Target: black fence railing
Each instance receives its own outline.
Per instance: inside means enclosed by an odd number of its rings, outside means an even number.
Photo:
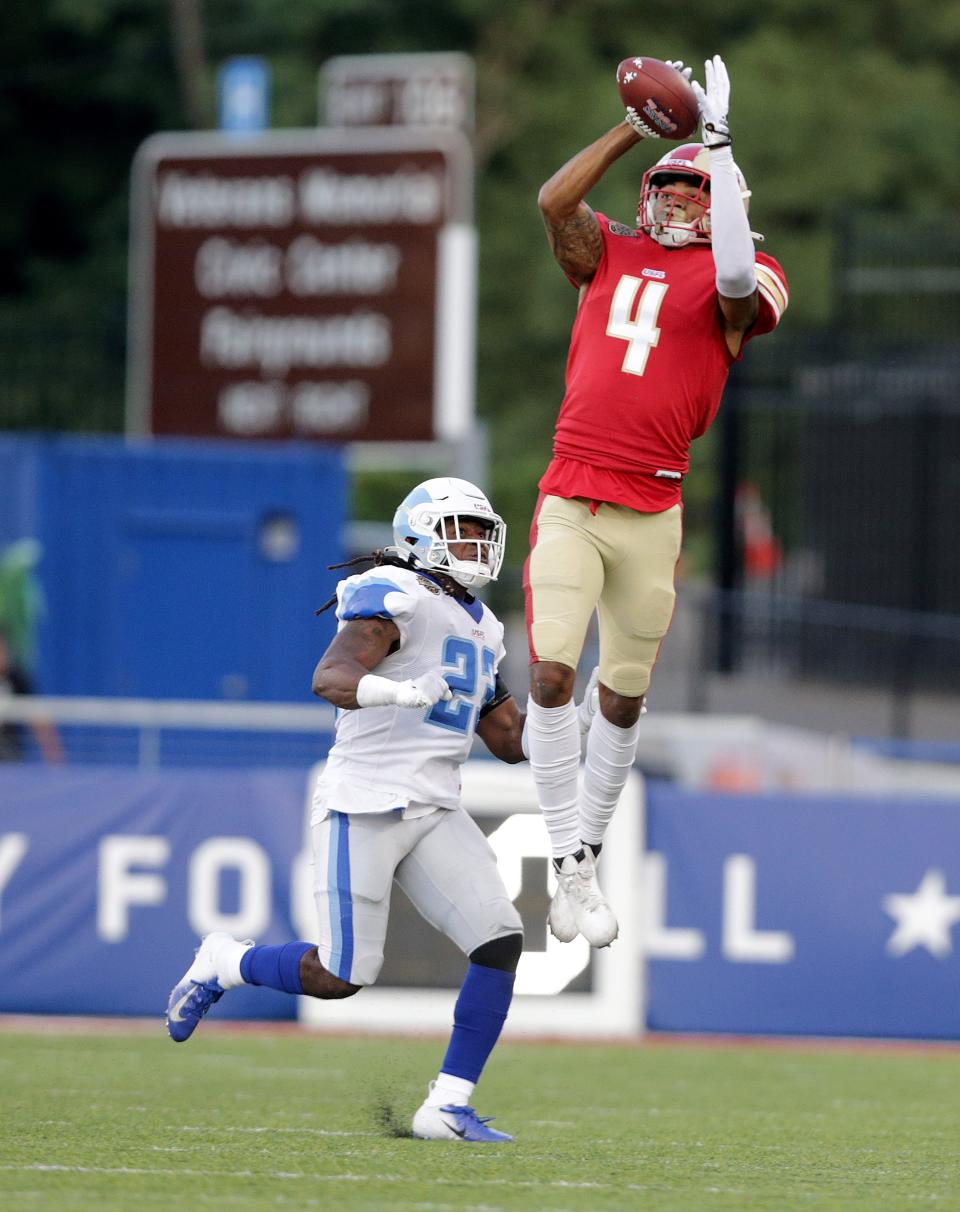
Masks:
[[[914,735],[915,708],[921,697],[934,695],[957,699],[960,719],[960,616],[851,603],[783,594],[771,588],[735,591],[703,590],[697,596],[701,664],[708,670],[719,670],[722,646],[733,656],[727,673],[768,681],[782,696],[801,684],[818,684],[826,688],[864,691],[884,698],[885,734],[904,739]]]

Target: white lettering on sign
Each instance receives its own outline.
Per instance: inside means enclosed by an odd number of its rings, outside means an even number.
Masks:
[[[243,937],[261,935],[269,925],[271,913],[271,874],[270,861],[264,849],[252,839],[241,837],[212,837],[198,846],[191,856],[188,872],[188,919],[193,929],[202,936],[212,931],[223,931]],[[238,903],[235,912],[224,911],[220,905],[220,877],[227,869],[238,873]]]
[[[283,289],[283,253],[279,248],[259,240],[244,244],[218,237],[210,237],[199,246],[194,265],[194,277],[198,291],[205,297],[246,296],[273,297]]]
[[[723,953],[725,957],[736,962],[786,963],[793,959],[795,948],[793,936],[783,931],[759,931],[754,928],[756,901],[756,863],[750,856],[741,854],[727,856],[724,865],[723,923]]]
[[[157,906],[166,898],[167,886],[163,877],[153,872],[135,872],[134,867],[161,867],[167,863],[170,853],[170,842],[160,836],[108,835],[101,839],[99,850],[97,929],[101,938],[109,942],[119,942],[129,934],[129,911],[131,906]]]
[[[19,833],[10,833],[0,836],[0,902],[2,902],[3,893],[13,874],[21,862],[29,847],[29,840],[26,834]]]
[[[286,253],[286,282],[291,293],[300,296],[346,293],[371,294],[383,293],[394,288],[401,259],[400,249],[391,244],[372,244],[356,239],[339,244],[325,245],[308,234],[293,240]]]
[[[292,426],[297,433],[310,434],[328,434],[358,428],[368,420],[371,391],[368,385],[357,380],[338,382],[300,382],[291,391],[290,405]]]
[[[223,306],[206,312],[201,323],[200,355],[204,364],[231,369],[256,367],[264,374],[285,374],[294,366],[319,368],[340,365],[365,367],[382,365],[388,361],[392,348],[391,326],[387,317],[377,313],[365,312],[322,318],[299,316],[265,316],[253,311],[235,312]]]
[[[207,173],[193,174],[171,171],[161,176],[157,186],[157,217],[160,224],[179,228],[260,227],[285,227],[294,219],[296,212],[295,183],[288,177],[255,176],[236,178],[220,178]]]
[[[467,122],[466,97],[461,83],[454,79],[446,79],[431,75],[413,76],[402,85],[399,102],[399,114],[401,122],[412,125],[445,126],[456,126]]]
[[[795,943],[792,935],[784,931],[756,930],[756,862],[749,855],[735,854],[725,858],[723,869],[722,905],[722,955],[732,962],[771,963],[789,963],[795,956]],[[707,950],[704,931],[690,927],[671,927],[667,926],[667,863],[664,855],[649,851],[644,857],[644,914],[642,937],[645,954],[651,959],[699,960]]]
[[[326,117],[329,125],[340,125],[385,124],[389,123],[391,104],[391,88],[388,82],[367,82],[359,83],[349,82],[330,89],[326,97]]]
[[[667,911],[667,866],[665,856],[656,852],[648,852],[643,858],[643,890],[645,917],[642,936],[645,953],[650,958],[697,960],[704,954],[706,946],[703,931],[690,927],[670,927],[666,925]]]
[[[241,381],[224,387],[218,397],[218,423],[226,432],[247,436],[274,432],[283,420],[286,393],[284,385],[279,382]]]
[[[365,222],[427,224],[438,222],[443,217],[444,183],[442,176],[437,172],[403,170],[378,176],[363,174],[342,174],[328,168],[317,167],[304,171],[299,180],[299,199],[302,218],[309,223],[354,224]]]
[[[218,423],[225,432],[246,436],[273,433],[287,424],[297,433],[309,435],[334,434],[361,427],[368,420],[371,388],[360,380],[334,381],[301,381],[288,389],[283,382],[250,380],[229,384],[218,395]]]

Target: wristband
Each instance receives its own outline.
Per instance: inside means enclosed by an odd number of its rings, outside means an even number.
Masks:
[[[355,692],[355,696],[359,707],[372,707],[392,705],[396,704],[400,684],[389,679],[373,674],[367,674],[359,679]]]

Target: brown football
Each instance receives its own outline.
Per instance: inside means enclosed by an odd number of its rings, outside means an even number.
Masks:
[[[663,61],[643,56],[626,58],[618,65],[616,76],[619,93],[624,106],[635,111],[640,120],[664,138],[674,140],[687,139],[695,130],[699,120],[697,99],[692,87],[679,71]]]

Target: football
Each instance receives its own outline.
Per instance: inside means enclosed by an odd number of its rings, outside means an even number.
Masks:
[[[619,93],[625,107],[633,110],[641,121],[664,138],[674,140],[687,139],[695,130],[699,120],[697,98],[689,83],[679,71],[665,62],[653,58],[638,56],[625,59],[618,65],[616,76]]]

